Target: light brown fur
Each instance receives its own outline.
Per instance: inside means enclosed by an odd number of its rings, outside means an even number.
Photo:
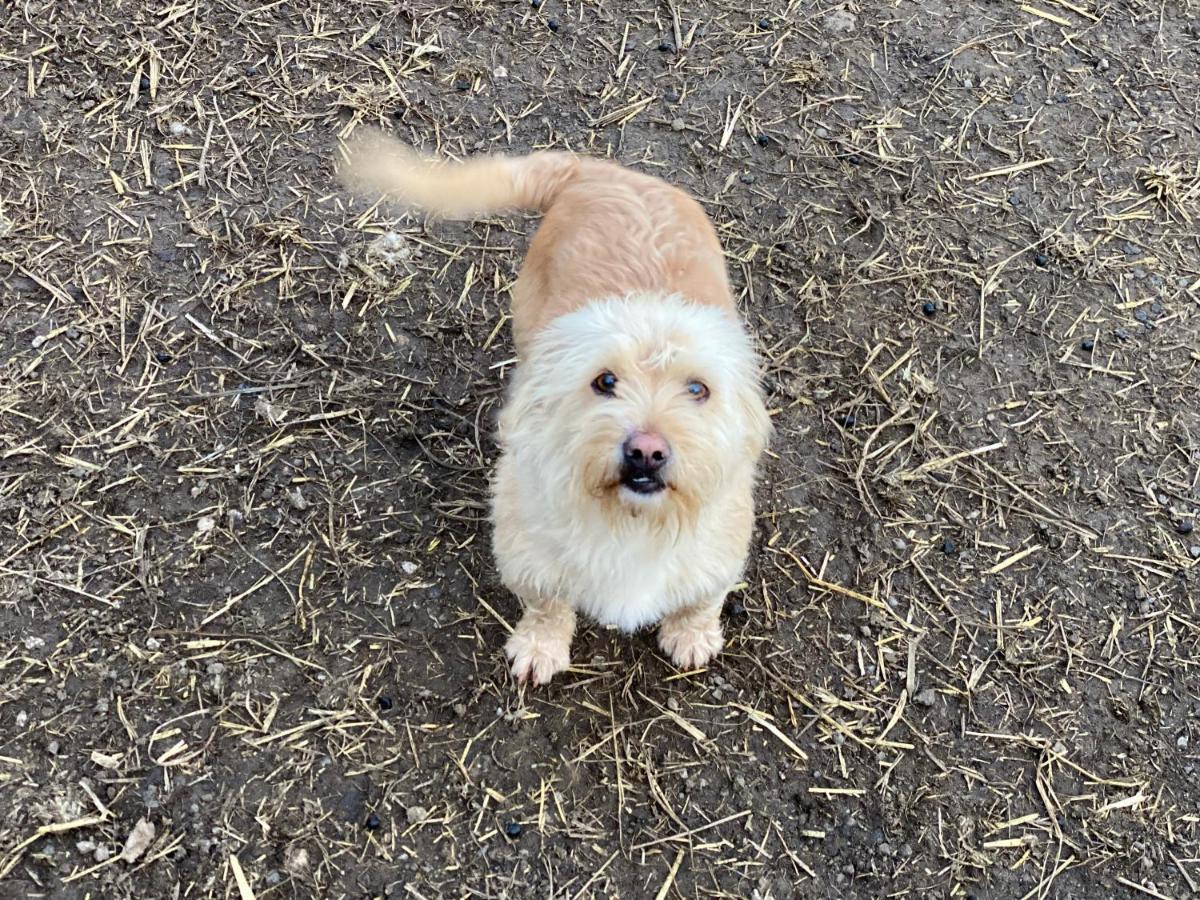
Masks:
[[[341,170],[344,182],[362,192],[377,191],[403,205],[445,218],[473,217],[483,213],[525,208],[546,214],[532,240],[512,294],[513,337],[518,351],[525,355],[534,336],[549,322],[599,298],[635,293],[677,295],[735,312],[720,242],[703,208],[683,191],[663,181],[604,160],[546,151],[523,157],[487,156],[456,164],[433,162],[388,137],[372,132],[353,141]]]

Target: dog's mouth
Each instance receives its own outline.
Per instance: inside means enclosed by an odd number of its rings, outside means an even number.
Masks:
[[[646,496],[653,495],[665,490],[666,484],[657,473],[627,469],[621,473],[620,485],[636,494]]]

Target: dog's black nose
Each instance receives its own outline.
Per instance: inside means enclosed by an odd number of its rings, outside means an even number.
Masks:
[[[670,460],[670,448],[665,438],[655,432],[638,432],[627,439],[623,446],[623,457],[625,466],[634,471],[653,473],[661,469]]]

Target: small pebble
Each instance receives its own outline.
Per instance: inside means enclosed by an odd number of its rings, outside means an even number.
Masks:
[[[377,698],[377,704],[380,710],[385,711],[391,710],[393,707],[393,700],[388,696],[381,696]]]
[[[678,103],[681,98],[679,94],[673,91],[667,92],[664,96],[664,100],[669,103],[674,104]]]
[[[686,127],[686,122],[681,118],[675,118],[671,124],[672,130],[679,132],[683,131]]]
[[[1194,559],[1200,560],[1200,545],[1194,545],[1189,548],[1189,555]]]
[[[914,696],[914,702],[925,707],[931,707],[936,703],[937,697],[936,692],[931,688],[925,688]]]
[[[928,317],[932,317],[936,314],[937,308],[935,303],[931,301],[926,301],[922,306],[922,312]]]
[[[1131,335],[1126,329],[1122,328],[1118,328],[1114,330],[1114,335],[1120,340],[1124,341],[1130,339]]]
[[[504,832],[507,837],[514,840],[520,837],[522,833],[522,826],[516,822],[511,822],[505,825]]]
[[[429,811],[425,808],[421,806],[413,806],[406,809],[406,817],[409,824],[419,824],[424,822],[429,816]]]
[[[1088,352],[1092,352],[1094,350],[1095,344],[1094,340],[1090,338],[1086,338],[1081,341],[1081,347],[1084,351]]]
[[[956,544],[952,539],[946,538],[941,545],[942,552],[948,555],[955,554],[958,548]]]
[[[1149,314],[1147,310],[1143,309],[1139,309],[1134,312],[1134,318],[1141,323],[1146,323],[1149,319]]]
[[[1181,519],[1176,524],[1176,530],[1179,534],[1184,535],[1190,534],[1194,529],[1194,522],[1190,519]]]
[[[170,134],[174,137],[181,137],[187,133],[187,126],[181,122],[177,121],[170,123],[169,128]]]
[[[755,178],[752,174],[748,173],[744,173],[739,176],[739,181],[744,184],[754,184]]]
[[[382,819],[375,813],[370,813],[365,822],[365,827],[369,830],[378,830],[382,825]]]
[[[848,34],[854,32],[857,26],[857,20],[854,14],[844,9],[838,9],[829,13],[824,19],[823,24],[826,31],[836,34]]]
[[[1100,72],[1108,71],[1110,67],[1110,61],[1107,57],[1099,59],[1095,65],[1095,69]]]
[[[1151,314],[1156,315],[1160,315],[1163,311],[1163,307],[1159,302],[1155,302],[1150,304],[1150,310]]]

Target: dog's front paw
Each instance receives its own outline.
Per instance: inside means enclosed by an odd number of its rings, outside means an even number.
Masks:
[[[719,653],[724,644],[723,634],[719,614],[699,616],[693,612],[673,614],[665,618],[660,625],[658,635],[659,646],[678,668],[687,670],[704,666]]]
[[[519,626],[505,645],[506,654],[511,663],[511,672],[519,684],[530,680],[534,686],[545,685],[554,675],[565,670],[570,664],[570,640],[538,629]]]

